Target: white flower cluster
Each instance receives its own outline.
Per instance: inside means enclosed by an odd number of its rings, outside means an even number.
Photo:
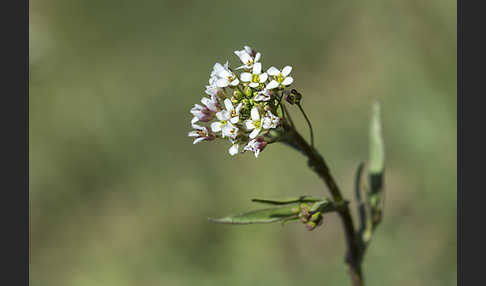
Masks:
[[[285,88],[292,84],[293,79],[290,75],[293,67],[287,66],[280,70],[272,66],[267,71],[263,72],[260,53],[245,45],[243,50],[235,51],[242,64],[234,70],[230,69],[228,61],[223,65],[216,62],[210,75],[209,84],[204,92],[208,95],[201,99],[202,104],[195,104],[191,111],[194,117],[190,123],[194,129],[188,135],[195,138],[193,143],[220,138],[227,140],[232,144],[228,152],[233,156],[239,152],[240,146],[244,146],[243,151],[252,151],[257,157],[267,144],[264,135],[270,130],[278,127],[281,119],[277,111]]]

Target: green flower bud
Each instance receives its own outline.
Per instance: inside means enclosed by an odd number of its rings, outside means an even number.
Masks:
[[[250,97],[252,96],[252,89],[248,86],[246,86],[243,90],[243,92],[245,96]]]
[[[237,99],[238,99],[238,100],[242,98],[243,94],[242,93],[239,89],[235,89],[233,92],[233,96]]]
[[[318,222],[322,217],[322,216],[321,212],[317,212],[313,214],[312,214],[310,218],[310,220],[314,222]]]
[[[317,224],[315,222],[311,221],[307,223],[306,222],[306,226],[307,230],[311,231],[314,230],[317,226]]]

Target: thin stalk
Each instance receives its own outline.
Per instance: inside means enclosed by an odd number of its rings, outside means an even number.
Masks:
[[[294,129],[295,131],[295,126],[291,116],[286,107],[285,104],[281,104],[281,106],[283,110],[286,114],[289,122],[293,130]]]
[[[324,159],[315,148],[308,144],[304,138],[292,126],[286,125],[284,127],[287,131],[287,137],[282,141],[293,147],[303,153],[308,159],[309,166],[324,182],[328,188],[335,202],[340,202],[344,200],[339,189]],[[363,274],[362,274],[359,250],[359,244],[356,238],[355,230],[352,217],[348,205],[346,205],[339,213],[343,226],[346,239],[347,251],[346,258],[346,262],[348,265],[353,286],[364,286]]]
[[[310,131],[311,146],[314,148],[314,138],[312,125],[301,104],[299,103],[296,105],[298,106],[306,121],[309,127]]]

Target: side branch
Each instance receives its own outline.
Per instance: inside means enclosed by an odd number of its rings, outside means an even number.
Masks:
[[[291,126],[285,124],[284,127],[288,136],[282,139],[282,142],[287,144],[304,154],[308,159],[309,167],[324,181],[330,192],[335,202],[340,202],[344,200],[339,189],[323,157],[319,154],[317,150],[308,144],[302,136]],[[349,265],[351,278],[354,286],[363,286],[364,284],[361,268],[358,240],[357,241],[352,217],[348,206],[346,205],[339,213],[344,229],[346,240],[347,248],[346,263]]]

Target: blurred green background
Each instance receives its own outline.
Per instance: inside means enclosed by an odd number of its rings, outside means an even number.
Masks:
[[[250,153],[232,158],[227,153],[228,144],[222,142],[193,145],[187,134],[190,129],[190,107],[202,98],[213,63],[236,59],[232,52],[246,44],[262,52],[264,67],[292,65],[296,88],[304,94],[303,104],[314,124],[317,147],[326,158],[345,195],[351,198],[355,170],[359,162],[367,159],[369,119],[372,101],[379,99],[382,103],[387,162],[385,215],[365,259],[364,270],[368,285],[456,285],[456,1],[425,1],[178,1],[39,0],[30,2],[30,195],[31,217],[31,284],[35,286],[140,285],[350,285],[343,259],[345,248],[341,226],[335,214],[327,216],[325,225],[310,233],[301,224],[240,226],[212,225],[205,218],[240,212],[254,207],[249,200],[253,197],[285,197],[303,194],[323,196],[328,194],[319,178],[307,169],[304,157],[283,145],[272,145],[256,160]],[[302,134],[308,136],[303,119],[295,112]]]

